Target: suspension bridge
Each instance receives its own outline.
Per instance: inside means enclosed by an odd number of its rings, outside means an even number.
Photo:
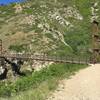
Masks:
[[[7,68],[4,66],[6,66],[5,63],[6,62],[12,66],[12,71],[14,71],[14,74],[22,75],[24,74],[20,72],[20,67],[22,64],[21,60],[26,61],[26,60],[29,61],[27,60],[31,61],[29,60],[33,61],[35,60],[37,61],[50,62],[59,63],[63,63],[78,64],[85,64],[96,63],[98,62],[98,58],[100,58],[100,47],[99,49],[100,38],[98,32],[99,34],[98,24],[100,24],[96,21],[93,21],[92,25],[93,33],[91,39],[92,37],[91,41],[92,39],[92,55],[89,59],[89,57],[84,57],[86,58],[82,57],[68,56],[61,56],[51,55],[53,56],[45,54],[38,55],[30,53],[23,54],[15,53],[15,54],[4,52],[6,53],[4,53],[2,45],[3,44],[1,39],[0,41],[0,66],[3,66],[5,70],[4,71],[0,76],[0,79],[5,79],[7,74]],[[20,61],[16,63],[12,61],[12,59],[16,59],[17,61],[20,60]]]
[[[92,24],[92,38],[91,36],[92,40],[91,38],[92,42],[92,53],[93,51],[91,58],[93,59],[88,58],[90,57],[86,57],[83,59],[82,57],[78,58],[77,57],[69,56],[64,57],[63,55],[63,57],[59,56],[52,56],[45,54],[41,55],[27,54],[29,53],[25,54],[20,54],[16,53],[16,54],[7,53],[3,53],[2,40],[0,40],[0,58],[9,58],[7,59],[11,58],[18,59],[29,60],[27,59],[31,60],[44,61],[52,62],[61,63],[65,63],[80,64],[85,64],[94,63],[98,62],[98,59],[100,55],[100,47],[99,49],[100,39],[98,32],[99,33],[98,23],[99,24],[98,22],[94,20]]]
[[[83,59],[81,58],[70,56],[71,57],[67,56],[69,57],[65,56],[66,57],[62,56],[64,57],[56,56],[49,56],[45,54],[44,55],[40,55],[28,54],[19,54],[15,53],[17,54],[1,54],[0,57],[3,58],[9,58],[7,59],[11,58],[16,59],[31,60],[42,61],[54,62],[59,63],[67,63],[80,64],[89,64],[90,63],[90,59],[86,57],[86,58]]]

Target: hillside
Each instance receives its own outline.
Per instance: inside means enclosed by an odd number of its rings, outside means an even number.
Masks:
[[[85,53],[89,52],[89,48],[91,47],[91,21],[90,23],[91,15],[91,10],[92,0],[91,1],[87,0],[49,0],[38,0],[40,1],[34,0],[29,0],[26,2],[18,4],[12,4],[5,6],[0,6],[0,37],[3,41],[4,49],[7,50],[14,52],[23,52],[42,53],[46,53],[59,55],[63,55],[72,54],[72,53],[76,54],[80,53],[80,54],[84,55],[84,51]],[[99,10],[98,13],[100,13]],[[99,0],[94,0],[97,1]]]
[[[18,52],[19,53],[28,53],[41,54],[45,53],[49,55],[53,55],[53,57],[59,58],[60,55],[61,61],[67,54],[70,59],[72,59],[72,55],[75,56],[79,61],[79,58],[89,57],[92,52],[91,48],[92,46],[92,39],[91,41],[92,34],[91,23],[95,15],[95,17],[99,22],[100,6],[99,0],[27,0],[27,1],[19,3],[14,3],[7,5],[1,5],[0,8],[0,39],[2,39],[3,43],[3,50],[12,53]],[[6,63],[8,62],[4,63],[7,64],[7,69],[9,70],[7,75],[7,79],[0,81],[0,100],[33,100],[31,99],[38,100],[46,100],[50,93],[57,89],[58,85],[61,80],[66,78],[67,79],[71,78],[71,76],[77,74],[75,73],[81,69],[88,67],[86,66],[88,65],[76,64],[62,64],[58,63],[41,61],[31,60],[17,59],[22,61],[24,65],[21,66],[21,72],[25,73],[25,76],[19,76],[13,77],[13,71],[11,71],[11,69],[12,65],[11,66]],[[13,64],[14,60],[12,58],[11,61]],[[96,13],[94,13],[94,12],[94,7],[96,11]]]

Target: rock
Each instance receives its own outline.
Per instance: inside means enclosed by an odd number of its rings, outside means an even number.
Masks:
[[[16,3],[15,7],[14,5],[15,11],[15,13],[21,13],[23,9],[21,5]]]

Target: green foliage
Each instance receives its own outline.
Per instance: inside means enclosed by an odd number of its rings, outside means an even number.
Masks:
[[[10,45],[9,49],[17,52],[22,52],[23,50],[27,50],[26,49],[24,45]]]
[[[57,47],[57,50],[54,50],[58,53],[56,54],[62,55],[70,53],[78,53],[83,50],[81,49],[84,48],[86,52],[88,50],[85,48],[90,48],[91,42],[89,42],[90,40],[91,35],[90,22],[91,13],[90,11],[91,3],[93,0],[89,1],[91,0],[57,0],[56,4],[53,0],[38,0],[40,1],[34,0],[28,0],[27,2],[21,3],[21,6],[23,6],[23,11],[20,13],[16,14],[15,11],[15,7],[14,9],[15,4],[13,4],[6,6],[1,6],[0,9],[1,12],[0,17],[1,22],[0,27],[1,36],[3,36],[3,39],[5,39],[9,38],[9,35],[6,33],[13,33],[12,35],[14,34],[13,31],[13,29],[15,33],[18,31],[24,32],[27,34],[31,32],[35,32],[36,33],[40,36],[43,32],[44,33],[46,38],[47,36],[51,41],[52,39],[52,46],[54,43]],[[57,34],[54,32],[46,32],[49,34],[47,34],[42,30],[46,30],[45,25],[50,27],[50,29],[54,29],[58,31],[63,34],[64,34],[65,41],[73,48],[74,52],[70,52],[69,48],[62,45],[64,45],[60,40],[58,36],[58,39],[57,39],[53,37],[53,34]],[[35,40],[36,42],[33,43],[34,47],[38,45],[42,45],[37,47],[39,49],[35,49],[32,51],[39,52],[42,47],[44,47],[43,43],[41,43],[42,37],[41,39],[37,37],[35,36],[37,35],[33,35],[33,36],[28,38],[28,37],[24,40],[20,40],[20,36],[16,42],[19,41],[28,43],[26,42],[30,40],[31,40],[32,37],[35,38],[36,37],[36,39],[33,40]],[[79,20],[73,17],[74,16],[66,18],[67,14],[65,9],[68,7],[74,7],[77,12],[83,17],[83,20]],[[59,21],[55,20],[56,17],[53,19],[49,16],[54,15],[55,12],[58,12],[58,15],[62,17],[65,20],[71,23],[74,27],[70,28],[67,28],[70,26],[60,24]],[[28,24],[21,23],[21,20],[31,15],[34,16],[32,19],[34,23],[32,26]],[[20,51],[23,49],[23,45],[22,47],[18,46],[11,46],[10,48],[15,50]],[[50,53],[54,51],[49,47],[51,47],[50,43],[46,44],[51,51]],[[38,25],[39,24],[43,25],[43,28],[39,28]],[[100,12],[99,10],[98,14],[98,16]],[[6,30],[2,28],[7,28]],[[6,34],[5,36],[1,34]],[[99,0],[94,0],[96,1],[98,1]],[[45,52],[45,47],[44,50]],[[29,4],[29,8],[28,6]],[[6,40],[2,40],[4,41]],[[10,42],[12,41],[8,41]],[[7,43],[9,44],[11,43]],[[24,49],[26,49],[25,47]],[[41,51],[43,51],[42,49]],[[100,6],[100,3],[99,4]],[[6,31],[7,29],[7,32]],[[48,51],[49,53],[49,50]]]
[[[0,96],[11,96],[15,94],[18,94],[19,92],[27,90],[33,88],[33,89],[38,88],[39,84],[40,86],[42,82],[48,81],[54,78],[55,79],[61,79],[65,77],[69,77],[70,75],[74,74],[74,72],[79,70],[79,69],[87,67],[85,66],[87,65],[82,65],[66,64],[54,64],[49,67],[42,69],[41,71],[32,73],[32,75],[24,77],[22,77],[19,79],[14,83],[9,82],[1,84],[0,85]],[[51,91],[55,86],[56,85],[51,85],[49,84],[48,86]]]

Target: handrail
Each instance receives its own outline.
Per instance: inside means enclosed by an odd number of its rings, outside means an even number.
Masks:
[[[90,63],[89,59],[86,57],[84,60],[79,57],[79,58],[71,56],[69,57],[63,56],[65,57],[55,56],[41,55],[27,54],[21,54],[15,53],[17,54],[12,54],[8,53],[10,54],[0,54],[0,57],[10,58],[23,59],[29,59],[33,60],[46,61],[56,62],[63,63],[69,63],[82,64],[86,64]]]

